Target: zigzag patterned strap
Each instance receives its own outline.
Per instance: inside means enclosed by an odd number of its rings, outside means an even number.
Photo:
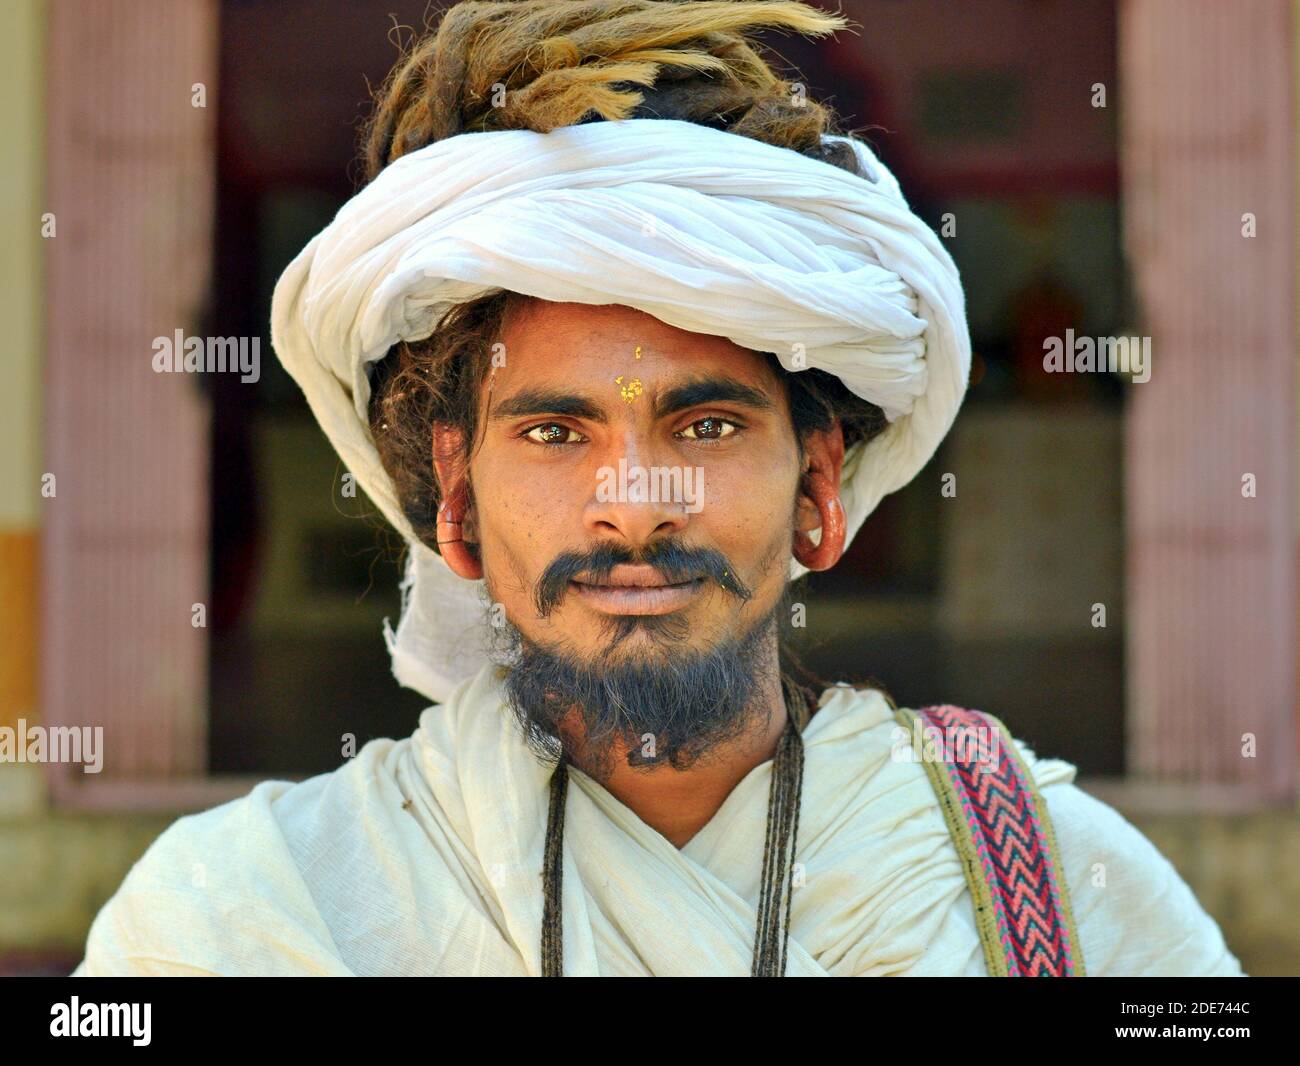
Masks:
[[[913,736],[913,749],[924,765],[937,794],[952,838],[961,856],[990,976],[1086,976],[1084,964],[1055,837],[1046,805],[1006,726],[990,714],[949,705],[937,705],[916,710],[896,709],[895,718]]]

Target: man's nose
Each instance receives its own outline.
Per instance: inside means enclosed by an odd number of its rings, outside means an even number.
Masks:
[[[596,471],[596,483],[584,513],[584,527],[598,536],[617,538],[637,549],[653,540],[684,531],[689,520],[688,503],[674,487],[682,484],[682,471],[654,461],[653,450],[630,436],[623,439],[621,449],[613,449],[602,458],[601,465]]]

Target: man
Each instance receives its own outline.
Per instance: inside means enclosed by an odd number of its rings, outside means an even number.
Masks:
[[[895,709],[879,689],[801,685],[779,641],[795,577],[834,566],[876,502],[917,474],[953,422],[971,359],[961,289],[953,262],[864,143],[827,133],[828,114],[774,75],[744,37],[764,25],[820,34],[844,23],[798,3],[545,2],[460,4],[393,74],[367,136],[371,181],[284,272],[272,303],[273,343],[343,460],[410,547],[402,620],[389,639],[397,679],[434,699],[411,738],[373,741],[341,769],[299,784],[264,782],[244,798],[173,824],[96,918],[79,974],[901,975],[906,974],[1240,974],[1217,928],[1167,862],[1130,824],[1073,786],[1073,766],[1036,758],[990,717],[956,708]]]

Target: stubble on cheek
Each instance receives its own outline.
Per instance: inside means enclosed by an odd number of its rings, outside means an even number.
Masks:
[[[517,616],[520,612],[518,605],[532,603],[531,585],[519,560],[509,550],[502,551],[500,564],[494,567],[484,564],[484,582],[487,594],[492,604],[499,604],[506,609],[508,615]],[[505,572],[504,581],[499,576],[501,571]]]
[[[771,579],[774,571],[778,571],[781,576],[778,585],[778,597],[785,586],[794,544],[794,525],[792,521],[788,528],[778,530],[757,563],[753,579],[750,583],[751,588],[758,589]],[[756,609],[764,611],[771,610],[771,604],[755,604]]]

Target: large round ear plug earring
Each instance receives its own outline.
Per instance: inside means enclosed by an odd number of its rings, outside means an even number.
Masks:
[[[835,565],[843,554],[846,537],[846,518],[840,497],[825,475],[815,471],[810,471],[804,475],[804,482],[809,496],[815,501],[822,518],[820,543],[814,543],[807,533],[798,530],[795,535],[794,554],[799,563],[811,571],[824,571]]]
[[[481,578],[483,574],[482,563],[471,545],[462,538],[462,524],[467,505],[467,494],[463,485],[453,495],[442,502],[438,510],[436,530],[436,541],[443,558],[457,575],[472,580]]]

